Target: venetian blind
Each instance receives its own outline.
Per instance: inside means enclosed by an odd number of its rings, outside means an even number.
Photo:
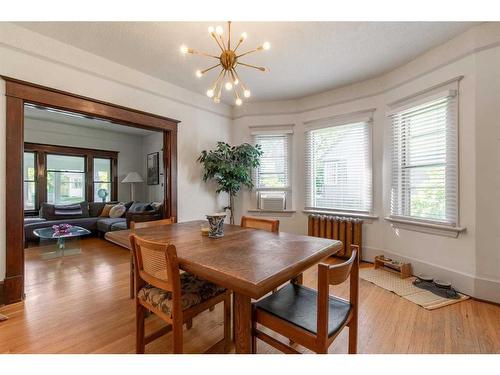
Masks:
[[[369,122],[358,122],[311,130],[306,132],[306,208],[312,209],[356,211],[370,213],[372,206],[371,144]]]
[[[257,189],[276,188],[289,188],[289,152],[290,134],[256,134],[254,137],[254,144],[260,145],[263,154],[260,160],[260,165],[255,171],[255,186]]]
[[[457,153],[458,149],[456,124],[457,118],[457,97],[455,89],[438,94],[428,101],[390,114],[392,126],[391,209],[391,216],[432,221],[455,226],[458,220],[458,176]]]

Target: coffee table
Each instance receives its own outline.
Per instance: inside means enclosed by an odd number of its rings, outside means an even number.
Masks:
[[[67,233],[61,234],[56,234],[53,228],[49,227],[36,229],[32,232],[43,241],[44,240],[48,241],[57,240],[56,244],[45,246],[41,246],[42,252],[42,259],[51,259],[65,256],[66,255],[76,255],[81,253],[81,249],[78,241],[80,237],[91,233],[90,231],[84,228],[76,226],[72,226]],[[49,251],[45,250],[49,249]]]

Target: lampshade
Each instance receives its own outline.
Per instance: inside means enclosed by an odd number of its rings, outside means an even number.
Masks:
[[[125,178],[120,182],[125,183],[131,183],[144,182],[144,181],[138,172],[129,172]]]

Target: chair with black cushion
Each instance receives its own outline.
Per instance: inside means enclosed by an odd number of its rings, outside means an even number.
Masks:
[[[258,301],[253,304],[253,351],[256,352],[256,342],[257,338],[285,353],[294,354],[299,353],[296,349],[259,330],[257,324],[264,326],[298,344],[318,353],[327,353],[329,347],[344,327],[349,326],[349,341],[348,350],[349,354],[355,354],[357,350],[358,296],[359,288],[359,262],[358,258],[359,246],[352,245],[352,256],[344,263],[332,265],[318,264],[318,291],[295,283],[291,283],[272,294]],[[348,300],[329,295],[329,286],[341,284],[350,277],[350,295]]]
[[[219,286],[187,272],[180,273],[178,263],[176,249],[174,245],[150,241],[141,238],[131,233],[130,240],[134,255],[135,269],[136,334],[136,353],[144,353],[145,345],[171,331],[173,332],[173,353],[183,353],[183,324],[189,325],[194,317],[204,311],[222,302],[224,304],[223,317],[224,347],[227,353],[231,345],[230,326],[230,292]],[[145,318],[148,310],[167,323],[163,328],[147,336],[145,334]]]

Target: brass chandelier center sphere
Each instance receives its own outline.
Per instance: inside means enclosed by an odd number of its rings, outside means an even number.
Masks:
[[[230,50],[225,50],[221,53],[220,58],[220,60],[221,64],[225,70],[230,70],[235,67],[237,61],[237,57],[234,51]]]

